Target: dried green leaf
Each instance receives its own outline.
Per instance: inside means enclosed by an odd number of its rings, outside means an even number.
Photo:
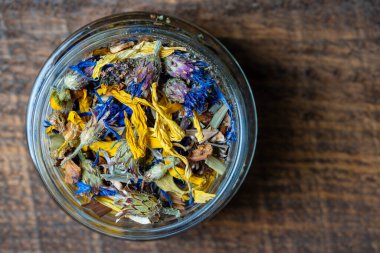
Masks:
[[[63,144],[65,140],[63,136],[59,134],[53,134],[51,135],[50,136],[50,150],[52,151],[56,150],[61,147],[62,143]]]
[[[223,105],[214,115],[209,125],[213,128],[216,129],[218,129],[225,116],[228,111],[228,109],[226,105]]]
[[[176,216],[174,217],[178,218],[182,215],[181,214],[180,210],[173,208],[162,208],[161,211],[162,214],[170,215],[171,216]]]
[[[210,168],[216,171],[219,175],[223,175],[226,170],[226,168],[225,164],[218,159],[213,156],[211,156],[207,158],[205,162]]]
[[[167,192],[173,192],[182,195],[187,193],[186,191],[182,190],[177,186],[173,180],[173,176],[171,176],[168,172],[166,175],[158,180],[155,181],[158,187]]]

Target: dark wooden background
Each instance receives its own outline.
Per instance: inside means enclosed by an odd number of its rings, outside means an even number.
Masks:
[[[144,1],[3,1],[0,6],[0,252],[202,252],[279,252],[283,253],[306,252],[380,252],[380,2],[360,0],[301,0],[180,1],[176,0]],[[180,16],[211,31],[233,52],[247,74],[256,98],[259,117],[259,141],[253,166],[243,186],[231,203],[214,218],[189,231],[168,239],[146,242],[132,242],[113,239],[94,232],[77,223],[61,211],[45,190],[28,155],[24,130],[26,105],[34,79],[45,60],[56,46],[75,30],[93,20],[116,12],[138,10],[159,11]]]

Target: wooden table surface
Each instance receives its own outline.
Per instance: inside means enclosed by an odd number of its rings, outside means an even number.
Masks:
[[[328,0],[324,1],[300,0],[181,1],[177,0],[143,1],[4,1],[0,5],[0,252],[195,252],[279,252],[283,253],[308,252],[380,252],[380,14],[380,1]],[[242,188],[228,206],[214,218],[189,231],[168,239],[145,242],[135,242],[118,240],[95,233],[74,221],[59,208],[47,193],[29,157],[25,139],[25,112],[33,81],[46,58],[69,34],[92,20],[117,12],[138,10],[159,11],[180,16],[211,31],[231,50],[243,67],[252,85],[257,104],[259,120],[259,140],[253,166]]]

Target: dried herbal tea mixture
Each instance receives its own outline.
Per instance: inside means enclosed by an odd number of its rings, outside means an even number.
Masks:
[[[96,49],[84,60],[70,67],[51,94],[50,105],[53,111],[45,121],[46,131],[50,139],[50,153],[58,170],[62,170],[65,182],[73,187],[84,208],[90,209],[100,217],[109,213],[117,217],[116,221],[126,218],[142,224],[149,224],[171,216],[180,217],[186,215],[186,209],[197,203],[205,203],[216,196],[208,191],[217,178],[225,173],[227,156],[231,142],[235,140],[235,132],[232,111],[220,88],[221,82],[209,65],[188,49],[148,38],[132,38],[120,41],[109,47]]]

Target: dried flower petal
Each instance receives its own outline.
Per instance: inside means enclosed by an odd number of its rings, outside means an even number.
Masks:
[[[186,94],[190,90],[187,86],[184,81],[178,78],[171,78],[165,83],[164,87],[164,91],[167,98],[173,102],[184,103]]]
[[[212,156],[211,156],[207,158],[205,163],[211,168],[216,171],[219,175],[223,175],[225,172],[226,168],[225,164],[221,162],[221,161],[216,158]]]
[[[83,89],[83,96],[78,100],[79,102],[79,111],[82,113],[90,111],[90,107],[92,102],[92,98],[88,96],[88,94],[87,89]]]
[[[78,180],[79,179],[81,170],[79,166],[74,163],[72,160],[68,161],[63,165],[64,175],[65,173],[65,179],[64,179],[66,183],[71,184],[76,183]]]
[[[189,158],[187,158],[191,161],[195,162],[205,160],[212,155],[213,149],[211,145],[209,144],[202,144],[197,147],[197,149],[193,150]]]
[[[214,198],[215,196],[215,194],[206,193],[202,191],[197,190],[193,190],[194,203],[205,203]]]

